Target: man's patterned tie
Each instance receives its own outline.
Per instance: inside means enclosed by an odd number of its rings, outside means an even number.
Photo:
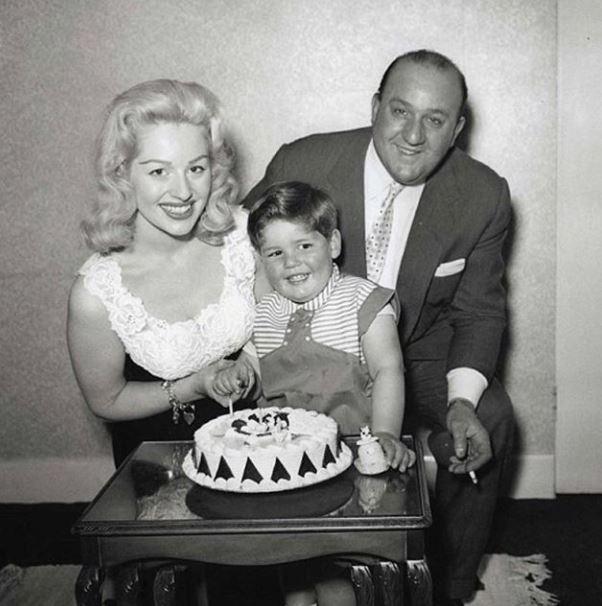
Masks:
[[[383,269],[386,255],[391,234],[393,214],[393,201],[404,186],[394,181],[390,186],[387,194],[380,208],[370,234],[366,241],[366,255],[367,277],[374,282],[378,282]]]

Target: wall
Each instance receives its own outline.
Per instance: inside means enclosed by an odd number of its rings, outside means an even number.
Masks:
[[[600,142],[602,138],[602,123],[599,118],[599,101],[602,95],[602,81],[599,76],[602,53],[602,6],[596,0],[560,0],[559,5],[559,96],[558,213],[557,350],[558,415],[557,434],[557,491],[562,492],[602,492],[602,469],[600,463],[602,444],[602,373],[600,369],[602,326],[599,303],[602,299],[602,206],[600,202],[602,187],[602,173],[600,169]]]
[[[102,109],[115,94],[141,80],[159,77],[199,80],[221,97],[230,117],[240,157],[240,175],[244,191],[261,176],[266,163],[281,143],[313,131],[337,129],[369,124],[370,99],[387,64],[399,53],[418,47],[434,48],[452,57],[463,68],[469,84],[472,112],[469,136],[462,140],[470,152],[508,178],[513,195],[515,219],[508,279],[512,320],[503,374],[520,419],[517,453],[540,463],[534,475],[544,483],[537,490],[550,491],[554,432],[555,223],[556,170],[556,18],[554,2],[432,0],[299,2],[276,0],[235,1],[117,0],[82,3],[54,0],[27,0],[1,3],[2,51],[0,114],[3,142],[0,199],[1,316],[0,349],[2,424],[0,428],[0,457],[4,460],[0,500],[74,500],[90,498],[110,472],[109,447],[104,427],[87,411],[72,374],[65,343],[65,304],[72,277],[87,255],[78,237],[78,224],[93,190],[89,158]]]

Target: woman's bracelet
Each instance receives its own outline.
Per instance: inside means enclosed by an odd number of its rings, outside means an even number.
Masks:
[[[178,424],[182,415],[185,422],[189,425],[194,421],[195,415],[195,407],[194,403],[182,403],[175,394],[173,388],[173,382],[169,380],[166,380],[161,383],[161,387],[167,394],[169,403],[172,409],[172,419],[174,424]]]

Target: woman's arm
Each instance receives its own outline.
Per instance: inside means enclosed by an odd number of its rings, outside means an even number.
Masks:
[[[372,396],[372,433],[378,436],[391,466],[399,467],[402,472],[415,461],[415,455],[400,442],[401,429],[405,410],[405,389],[403,369],[403,359],[393,315],[381,314],[376,317],[362,338],[362,347],[373,383]]]
[[[102,302],[85,288],[82,277],[78,277],[70,292],[67,325],[67,340],[72,363],[76,378],[86,401],[93,413],[108,421],[123,421],[148,417],[170,409],[167,392],[161,388],[161,381],[151,382],[127,382],[124,377],[125,350],[120,339],[111,328],[106,310]],[[173,383],[173,392],[180,401],[185,403],[208,395],[227,407],[227,400],[214,393],[211,388],[213,376],[220,365],[219,363]]]

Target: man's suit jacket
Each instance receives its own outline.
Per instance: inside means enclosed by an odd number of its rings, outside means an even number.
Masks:
[[[447,369],[465,366],[478,370],[490,381],[495,371],[501,338],[506,322],[506,296],[502,282],[504,270],[502,248],[511,217],[509,190],[506,181],[486,166],[454,147],[427,182],[420,200],[408,239],[399,274],[397,288],[401,309],[399,332],[406,363],[416,360],[447,359]],[[307,182],[326,191],[337,206],[344,248],[340,266],[346,272],[365,277],[364,160],[371,137],[371,128],[312,135],[281,147],[268,166],[264,178],[253,188],[243,203],[248,209],[269,185],[276,182],[294,180]]]

